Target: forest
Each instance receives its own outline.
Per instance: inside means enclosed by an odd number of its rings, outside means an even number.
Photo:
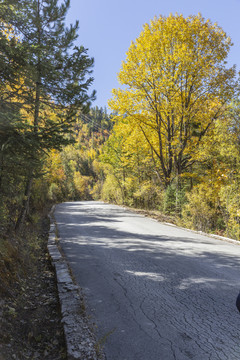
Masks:
[[[222,28],[198,14],[187,17],[180,15],[158,16],[144,26],[138,38],[131,43],[118,74],[119,88],[112,90],[112,99],[101,107],[94,106],[96,92],[91,90],[94,85],[94,59],[88,55],[88,49],[77,45],[79,23],[66,27],[66,15],[70,6],[70,0],[1,0],[0,5],[0,305],[0,349],[11,358],[41,359],[66,358],[64,339],[58,301],[55,276],[47,250],[49,226],[48,214],[54,204],[67,201],[96,200],[122,205],[179,226],[240,240],[240,119],[239,76],[235,66],[229,67],[227,59],[233,43]]]
[[[63,148],[61,152],[52,150],[45,164],[45,176],[38,181],[39,186],[45,186],[45,196],[55,202],[70,200],[101,200],[140,209],[156,211],[164,215],[173,223],[199,231],[210,232],[236,239],[240,238],[240,195],[239,191],[240,147],[240,119],[239,85],[235,68],[227,68],[225,61],[231,46],[231,41],[222,29],[198,15],[187,18],[180,16],[174,16],[155,18],[150,24],[145,26],[139,38],[131,46],[119,74],[119,82],[126,88],[113,90],[113,98],[108,102],[112,111],[109,116],[106,109],[92,108],[87,116],[79,116],[74,125],[73,143]],[[37,187],[36,194],[40,194]]]
[[[161,16],[144,25],[141,34],[131,45],[118,75],[119,82],[121,87],[112,91],[113,95],[109,102],[110,111],[105,107],[94,107],[95,93],[89,90],[94,80],[92,74],[95,59],[88,57],[87,49],[74,45],[78,35],[78,23],[67,28],[64,22],[70,4],[67,0],[59,5],[54,0],[22,1],[5,0],[0,3],[1,24],[0,33],[0,76],[1,80],[0,121],[0,198],[1,257],[3,260],[10,233],[16,238],[27,224],[35,224],[39,212],[54,203],[81,200],[101,200],[140,209],[156,211],[167,216],[175,224],[197,230],[240,239],[240,118],[239,81],[235,66],[228,68],[226,60],[232,45],[231,40],[220,27],[200,15],[185,17],[178,15]]]
[[[232,45],[231,40],[219,26],[199,15],[185,18],[181,15],[160,16],[144,26],[140,36],[131,45],[122,64],[118,77],[122,88],[114,89],[109,105],[114,113],[113,119],[114,127],[104,148],[102,159],[107,165],[102,195],[105,200],[114,200],[118,203],[125,203],[131,206],[158,210],[163,213],[170,215],[175,223],[195,230],[214,233],[236,239],[240,236],[240,223],[239,162],[240,158],[239,81],[235,66],[227,67],[227,57]]]

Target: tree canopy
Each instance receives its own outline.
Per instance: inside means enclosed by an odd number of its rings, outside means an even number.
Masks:
[[[93,81],[91,74],[94,60],[87,55],[87,50],[82,46],[77,46],[76,41],[78,37],[78,23],[66,27],[65,20],[70,4],[69,0],[60,2],[56,0],[27,0],[21,1],[3,0],[0,5],[0,38],[1,52],[0,56],[1,70],[1,85],[0,111],[1,119],[0,123],[1,157],[1,178],[8,178],[9,174],[5,172],[2,164],[6,162],[6,155],[16,161],[13,148],[6,154],[7,135],[11,139],[13,133],[18,134],[18,138],[25,142],[26,150],[31,144],[31,155],[35,162],[29,162],[25,170],[25,192],[22,209],[19,214],[18,223],[21,223],[26,213],[30,197],[33,178],[38,176],[41,171],[41,163],[43,154],[48,152],[52,149],[60,149],[62,145],[69,143],[69,133],[72,128],[77,112],[88,112],[91,103],[95,98],[95,91],[89,94],[89,88]],[[3,129],[9,128],[8,133]]]
[[[171,14],[167,17],[163,16],[155,17],[149,24],[145,24],[138,38],[132,42],[118,75],[121,88],[113,89],[113,95],[109,102],[110,107],[114,111],[112,132],[104,147],[101,158],[105,165],[105,180],[102,190],[102,197],[106,200],[137,207],[160,210],[162,215],[173,216],[170,221],[202,231],[212,231],[239,239],[240,234],[239,167],[239,80],[237,79],[235,66],[227,67],[227,57],[232,45],[231,40],[221,27],[203,18],[200,14],[187,17]]]
[[[193,162],[203,137],[208,131],[216,119],[221,116],[226,106],[233,97],[236,86],[235,67],[226,68],[226,59],[231,45],[231,41],[220,27],[200,15],[185,18],[181,15],[160,16],[144,26],[140,36],[131,44],[118,76],[120,84],[124,85],[124,89],[113,89],[113,99],[109,102],[111,108],[118,113],[117,119],[140,131],[152,152],[157,172],[167,187],[177,175],[181,175]]]

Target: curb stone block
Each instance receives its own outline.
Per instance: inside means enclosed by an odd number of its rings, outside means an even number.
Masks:
[[[48,246],[48,250],[50,255],[52,259],[52,261],[56,261],[61,260],[62,256],[56,245],[54,245],[50,243]]]
[[[101,353],[97,354],[96,349],[96,341],[92,332],[86,316],[83,310],[82,303],[83,296],[80,296],[81,289],[74,282],[71,276],[66,260],[62,255],[56,243],[56,226],[54,222],[53,212],[54,212],[55,207],[54,205],[49,215],[50,223],[50,227],[48,243],[48,251],[56,273],[58,293],[61,308],[62,320],[67,350],[68,360],[104,360],[105,356]]]

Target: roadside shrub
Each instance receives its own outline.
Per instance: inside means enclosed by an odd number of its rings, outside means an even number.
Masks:
[[[151,181],[149,180],[145,180],[147,181],[144,181],[140,184],[139,185],[133,194],[134,200],[134,205],[141,208],[152,209],[159,209],[163,201],[163,194],[160,188]]]
[[[119,204],[123,204],[124,198],[123,193],[123,189],[121,189],[119,184],[114,176],[114,175],[110,174],[107,174],[104,184],[103,184],[101,196],[102,200],[109,202],[113,202]]]
[[[214,188],[214,187],[201,183],[193,188],[191,192],[187,194],[187,203],[183,207],[182,215],[182,219],[183,225],[197,230],[206,232],[215,229],[220,215],[219,212],[219,205],[218,207],[219,199]]]
[[[235,239],[236,239],[240,240],[240,190],[237,182],[233,182],[232,184],[229,184],[223,187],[220,192],[221,204],[224,209],[226,226],[226,235]]]

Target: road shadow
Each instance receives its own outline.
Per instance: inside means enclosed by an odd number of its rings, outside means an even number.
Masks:
[[[240,285],[240,250],[239,245],[230,244],[188,231],[163,225],[158,234],[148,235],[136,227],[129,231],[123,231],[120,226],[125,217],[131,217],[134,221],[145,217],[113,206],[109,214],[103,210],[100,214],[93,211],[89,203],[89,209],[83,204],[74,204],[67,205],[71,215],[66,217],[66,209],[59,207],[56,215],[58,226],[61,246],[79,285],[85,288],[91,288],[93,283],[98,292],[96,296],[101,297],[103,292],[107,289],[111,292],[117,291],[130,302],[136,304],[135,312],[144,311],[147,303],[149,313],[153,310],[156,328],[161,327],[164,320],[169,325],[173,332],[177,331],[183,339],[196,339],[193,341],[200,343],[202,348],[214,346],[221,353],[222,349],[227,352],[229,347],[237,349],[233,359],[238,359],[240,334],[239,329],[240,319],[235,304]],[[167,227],[171,233],[171,236],[166,235]],[[106,204],[99,203],[99,206],[104,208]]]

